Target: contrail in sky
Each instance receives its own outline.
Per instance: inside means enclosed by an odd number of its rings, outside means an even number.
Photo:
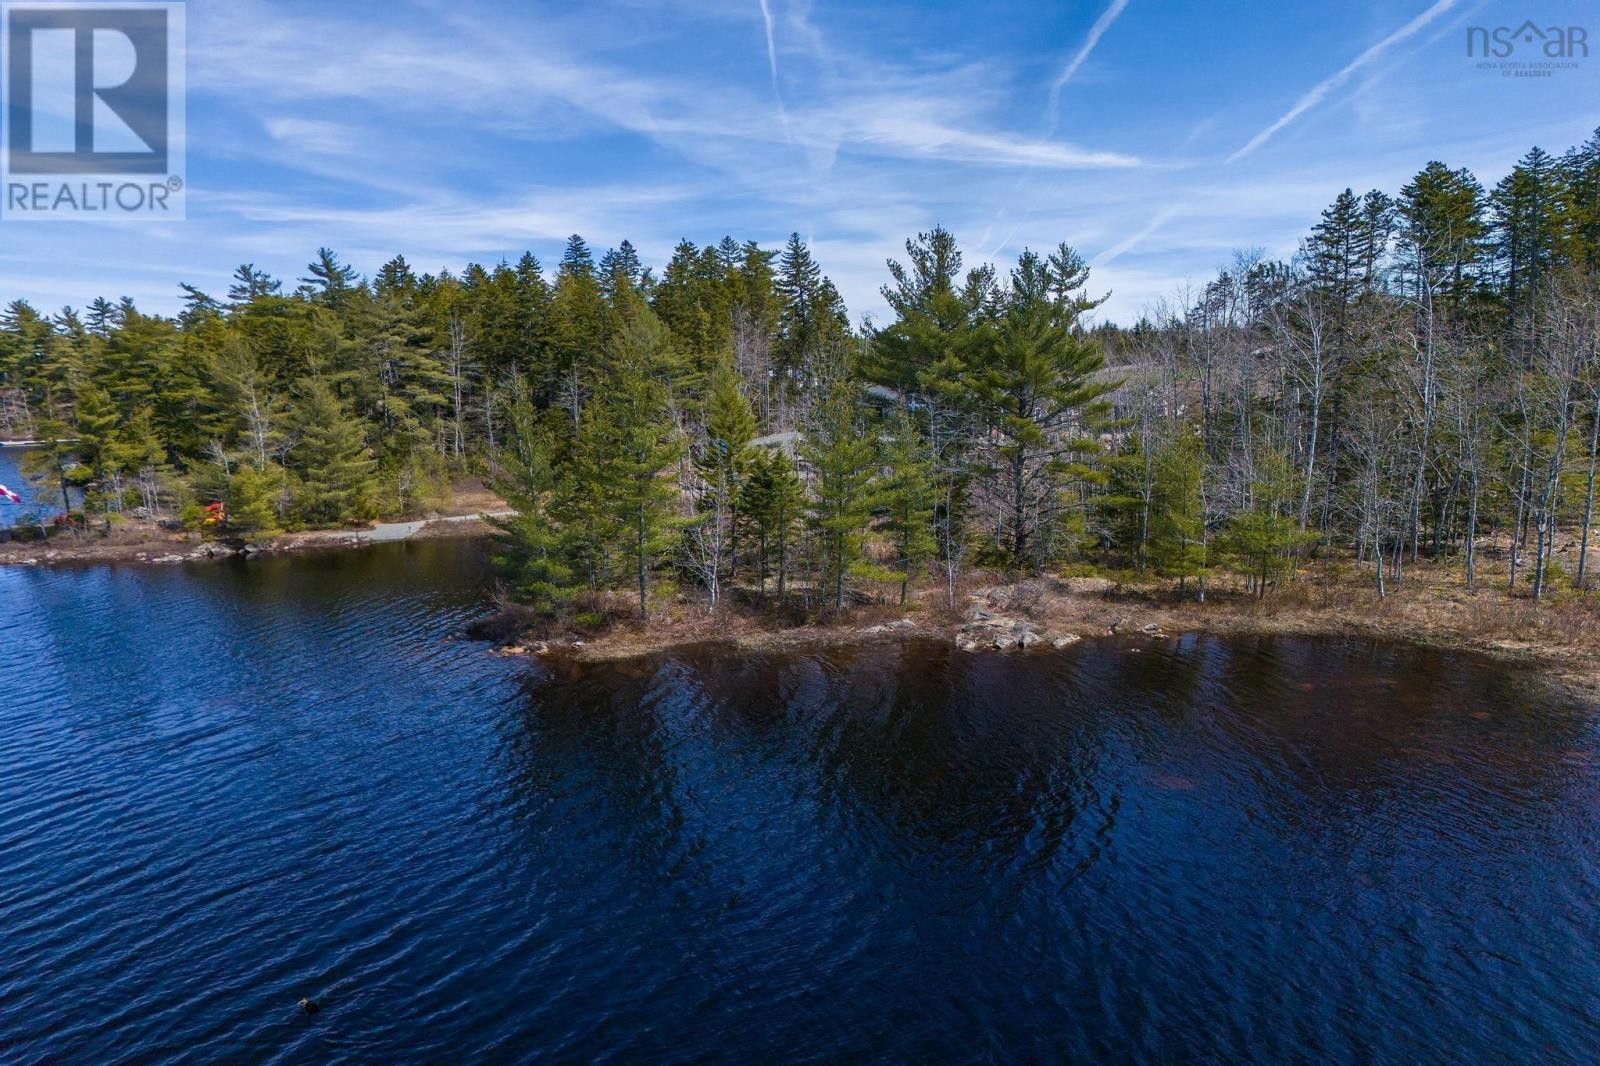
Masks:
[[[764,21],[766,46],[770,76],[776,105],[785,130],[786,137],[792,146],[794,142],[791,124],[783,99],[779,83],[779,74],[775,43],[774,24],[768,0],[758,0]]]
[[[1114,0],[1094,23],[1079,50],[1053,83],[1050,90],[1047,118],[1052,133],[1056,124],[1060,94],[1096,46],[1100,39],[1127,7],[1129,0]]]
[[[1280,131],[1295,121],[1306,111],[1320,103],[1329,93],[1350,78],[1355,72],[1368,65],[1393,46],[1411,37],[1454,6],[1458,0],[1440,0],[1402,27],[1369,48],[1345,67],[1315,86],[1295,103],[1293,107],[1275,122],[1258,133],[1247,143],[1227,158],[1226,164],[1231,164],[1251,154]]]

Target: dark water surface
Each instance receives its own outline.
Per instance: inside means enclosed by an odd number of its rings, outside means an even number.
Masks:
[[[54,485],[37,486],[24,476],[21,469],[24,458],[32,449],[0,446],[0,485],[4,485],[20,497],[20,502],[15,505],[0,497],[0,530],[29,521],[48,518],[61,512],[61,498]]]
[[[0,570],[0,1061],[849,1061],[1594,1062],[1600,1049],[1600,751],[1595,711],[1545,693],[1519,674],[1462,656],[1327,641],[1188,639],[1165,645],[1096,644],[1014,657],[961,655],[928,644],[751,657],[706,649],[559,675],[446,638],[483,610],[478,548],[425,542],[347,554],[165,569]],[[301,995],[323,1003],[314,1018],[296,1012]]]

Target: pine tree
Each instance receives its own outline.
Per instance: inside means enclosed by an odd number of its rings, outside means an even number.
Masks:
[[[1381,282],[1380,271],[1390,247],[1396,224],[1396,208],[1394,199],[1379,190],[1372,190],[1363,195],[1361,221],[1357,248],[1365,292],[1369,294],[1377,290]]]
[[[1085,420],[1098,415],[1112,383],[1096,380],[1104,362],[1098,346],[1074,330],[1080,315],[1098,304],[1082,295],[1088,268],[1064,245],[1049,261],[1025,251],[1013,272],[1002,315],[982,333],[973,369],[962,383],[972,406],[996,435],[988,472],[998,481],[998,546],[1013,565],[1037,570],[1052,551],[1064,478],[1081,469],[1080,458],[1094,446],[1081,433]]]
[[[1467,169],[1453,170],[1434,160],[1402,188],[1395,207],[1400,221],[1398,235],[1401,270],[1415,299],[1442,297],[1459,303],[1466,298],[1477,283],[1486,232],[1484,217],[1485,203],[1483,188]]]
[[[224,497],[226,524],[229,533],[245,539],[267,539],[282,533],[283,517],[288,501],[287,478],[284,469],[275,463],[268,463],[259,468],[248,463],[240,463],[228,477]]]
[[[755,419],[730,360],[723,358],[713,371],[705,406],[705,428],[709,444],[705,461],[709,468],[723,474],[730,485],[736,486],[741,476],[746,447],[756,434]]]
[[[775,561],[777,576],[777,594],[780,602],[784,601],[794,534],[805,515],[806,501],[804,486],[792,460],[780,449],[756,452],[739,498],[739,510],[749,527],[756,546],[761,592],[765,597],[770,568]]]
[[[302,523],[320,527],[339,526],[373,517],[377,485],[375,477],[376,464],[366,443],[362,423],[351,415],[325,381],[313,378],[303,384],[297,405],[292,412],[291,429],[296,439],[287,454],[297,475],[294,491],[295,512]]]
[[[194,286],[186,283],[179,283],[183,293],[184,310],[179,317],[180,324],[191,329],[206,320],[219,316],[223,310],[223,305],[213,297]]]
[[[314,299],[335,308],[342,307],[359,281],[359,276],[353,268],[341,262],[336,254],[330,249],[323,247],[318,249],[317,257],[308,267],[309,276],[299,279],[307,292]],[[242,284],[248,279],[241,279]]]
[[[625,288],[641,291],[645,286],[650,273],[643,265],[633,245],[625,238],[618,248],[606,251],[599,262],[598,279],[604,293],[608,297]]]
[[[1569,151],[1562,161],[1563,179],[1568,191],[1572,248],[1572,258],[1584,272],[1592,275],[1600,271],[1600,129],[1597,129],[1586,143]]]
[[[711,550],[707,564],[719,572],[725,555],[730,566],[737,568],[740,492],[750,467],[749,442],[755,437],[756,421],[729,358],[724,357],[714,369],[705,405],[704,433],[695,450],[695,460],[703,486],[697,505],[701,522],[694,535],[696,543]],[[713,599],[720,584],[720,572],[712,573]]]
[[[1223,543],[1224,550],[1233,557],[1238,568],[1250,578],[1253,590],[1258,597],[1265,597],[1269,589],[1294,573],[1296,554],[1301,548],[1315,540],[1315,533],[1302,533],[1292,513],[1295,494],[1292,467],[1287,457],[1274,450],[1264,450],[1254,458],[1255,476],[1250,483],[1247,507],[1230,520]]]
[[[936,489],[928,444],[904,409],[897,411],[889,427],[883,457],[885,471],[879,491],[883,517],[883,530],[894,547],[895,566],[900,578],[900,603],[905,604],[910,582],[934,554],[935,546],[933,528]]]
[[[462,299],[459,285],[452,279],[427,292],[421,288],[392,287],[359,305],[364,339],[349,361],[356,413],[365,417],[376,429],[370,441],[392,480],[396,471],[412,466],[415,457],[433,450],[455,454],[453,424],[446,428],[445,419],[461,410],[455,391],[475,370],[456,309]]]
[[[863,570],[863,542],[875,506],[876,440],[866,425],[858,386],[844,377],[830,382],[814,407],[801,453],[811,470],[812,494],[809,522],[819,541],[823,590],[835,611],[843,609],[846,579]]]
[[[733,320],[731,309],[732,293],[728,274],[715,248],[699,249],[686,239],[677,245],[660,281],[651,293],[651,306],[672,332],[675,348],[698,375],[708,374],[716,362],[729,348]]]
[[[833,339],[849,330],[842,303],[834,286],[825,277],[798,233],[792,233],[780,258],[775,285],[782,302],[775,362],[778,373],[793,386],[801,385],[815,370],[814,365]]]
[[[495,531],[495,567],[502,578],[509,584],[512,594],[520,601],[552,615],[564,607],[583,586],[574,576],[567,539],[571,532],[556,523],[556,496],[563,488],[551,438],[553,431],[525,395],[515,398],[508,409],[507,442],[487,483],[511,506],[514,514],[488,518]]]
[[[599,287],[587,247],[580,236],[575,235],[570,238],[558,272],[549,310],[546,346],[549,357],[544,366],[538,368],[537,384],[540,402],[545,405],[557,403],[568,411],[575,424],[581,420],[582,410],[598,380],[608,337],[607,307]]]
[[[1153,463],[1153,483],[1149,551],[1151,561],[1159,574],[1180,579],[1179,594],[1183,595],[1188,578],[1200,578],[1202,598],[1207,562],[1207,541],[1202,493],[1204,455],[1198,436],[1184,433],[1156,450]]]
[[[233,276],[234,280],[228,291],[229,302],[236,306],[248,304],[263,298],[280,295],[282,287],[282,282],[259,270],[252,264],[243,264],[237,268]]]
[[[957,287],[956,281],[963,260],[952,235],[940,227],[905,244],[912,268],[908,269],[892,259],[887,265],[895,284],[883,287],[882,294],[896,313],[896,321],[874,336],[865,372],[873,380],[896,389],[906,396],[937,397],[948,391],[951,378],[957,376],[966,356],[979,307],[969,302],[970,290]]]
[[[105,476],[108,456],[114,445],[116,432],[121,420],[120,412],[109,394],[103,388],[90,384],[80,390],[77,399],[75,418],[80,445],[80,459],[88,466],[97,482]]]
[[[777,253],[763,249],[753,240],[739,246],[739,261],[730,273],[729,282],[732,303],[765,335],[776,333],[780,316],[780,300],[773,263]]]
[[[622,327],[614,344],[611,373],[606,380],[602,398],[592,405],[590,442],[604,459],[600,483],[591,487],[603,498],[636,583],[640,618],[648,617],[650,577],[657,564],[670,554],[676,533],[684,524],[675,514],[677,499],[674,483],[660,475],[682,455],[682,440],[670,416],[667,390],[660,377],[661,368],[672,359],[663,327],[646,308],[639,318]]]
[[[76,446],[71,440],[71,427],[54,419],[45,419],[38,423],[36,431],[45,443],[24,453],[20,464],[23,475],[43,490],[47,485],[59,493],[63,513],[70,514],[72,510],[69,489],[74,480],[74,473],[78,468]]]
[[[1490,198],[1496,260],[1502,281],[1504,298],[1510,311],[1508,334],[1528,359],[1532,357],[1529,333],[1533,326],[1538,301],[1569,250],[1569,195],[1563,171],[1546,151],[1534,147],[1495,188]]]
[[[1322,215],[1306,244],[1307,270],[1314,285],[1330,296],[1340,308],[1346,307],[1373,290],[1377,280],[1376,273],[1390,240],[1393,207],[1387,196],[1375,189],[1358,198],[1348,187]]]
[[[618,578],[623,538],[629,533],[622,525],[612,491],[619,480],[613,428],[597,404],[590,409],[574,434],[563,420],[564,437],[558,437],[557,478],[548,509],[552,521],[563,533],[566,555],[577,581],[592,595],[610,589]]]
[[[97,297],[89,305],[87,315],[87,328],[90,333],[102,339],[108,338],[121,324],[117,306],[103,297]]]
[[[1130,433],[1113,454],[1106,455],[1101,464],[1104,481],[1103,490],[1094,500],[1101,524],[1097,532],[1107,545],[1125,553],[1142,573],[1149,561],[1151,522],[1154,504],[1154,459],[1148,443],[1139,433]]]
[[[157,435],[151,408],[142,407],[135,410],[117,430],[106,457],[107,467],[134,476],[140,494],[141,506],[153,516],[161,511],[161,483],[170,473],[166,452]]]

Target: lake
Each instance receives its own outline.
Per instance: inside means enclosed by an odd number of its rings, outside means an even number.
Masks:
[[[21,503],[13,504],[0,497],[0,528],[7,528],[16,524],[26,516],[51,510],[48,501],[41,500],[37,489],[21,472],[20,465],[27,449],[11,447],[0,447],[0,483],[13,491],[21,498]],[[59,498],[54,509],[59,511]]]
[[[20,503],[13,504],[0,497],[0,530],[42,519],[46,521],[62,512],[62,501],[57,487],[52,483],[37,485],[24,476],[21,468],[24,457],[33,449],[0,445],[0,483],[20,496]],[[83,494],[79,488],[70,488],[69,498],[75,508],[82,508]]]
[[[0,569],[0,1062],[718,1061],[1593,1062],[1600,1044],[1600,744],[1595,708],[1547,691],[1522,672],[1466,656],[1382,645],[1283,638],[1094,643],[1039,654],[966,655],[926,642],[759,656],[703,647],[612,666],[558,667],[498,658],[454,635],[488,603],[481,546],[435,540],[350,552],[164,568]]]

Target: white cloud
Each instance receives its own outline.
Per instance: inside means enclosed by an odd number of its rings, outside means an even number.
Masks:
[[[1561,107],[1537,85],[1520,85],[1516,119],[1492,108],[1507,92],[1451,58],[1413,69],[1392,62],[1405,26],[1307,94],[1273,126],[1227,133],[1253,155],[1249,166],[1222,167],[1202,153],[1281,71],[1244,72],[1177,103],[1164,79],[1125,78],[1117,107],[1074,118],[1074,144],[1038,135],[1038,88],[1053,75],[1059,101],[1092,73],[1126,0],[1084,0],[1098,17],[1083,41],[1031,42],[1004,27],[964,38],[940,15],[935,39],[902,9],[811,7],[808,0],[744,2],[607,0],[569,10],[473,0],[411,0],[373,16],[370,6],[232,0],[191,10],[190,148],[195,160],[189,223],[166,230],[8,226],[0,256],[0,299],[23,294],[50,304],[128,292],[160,311],[176,310],[178,278],[219,289],[240,260],[294,278],[317,245],[330,245],[369,273],[396,252],[428,271],[514,257],[528,247],[549,261],[568,232],[582,232],[598,250],[628,237],[651,263],[663,263],[679,237],[711,242],[726,233],[776,247],[792,229],[807,237],[856,316],[884,311],[877,290],[907,236],[942,223],[960,236],[971,266],[1068,241],[1093,258],[1096,290],[1115,290],[1103,314],[1124,321],[1187,279],[1205,279],[1241,244],[1285,255],[1343,186],[1395,188],[1434,155],[1493,179],[1532,142],[1560,149],[1596,125],[1594,67],[1550,88],[1572,99]],[[1429,134],[1389,127],[1394,115],[1356,111],[1290,158],[1256,150],[1311,110],[1359,89],[1375,109],[1402,93]],[[1429,57],[1419,43],[1458,19],[1439,16],[1405,48]],[[1039,73],[1038,56],[1058,51],[1065,65]]]
[[[328,121],[291,117],[268,118],[264,123],[264,128],[275,141],[294,150],[333,156],[347,156],[353,154],[361,137],[359,131],[345,124]]]

